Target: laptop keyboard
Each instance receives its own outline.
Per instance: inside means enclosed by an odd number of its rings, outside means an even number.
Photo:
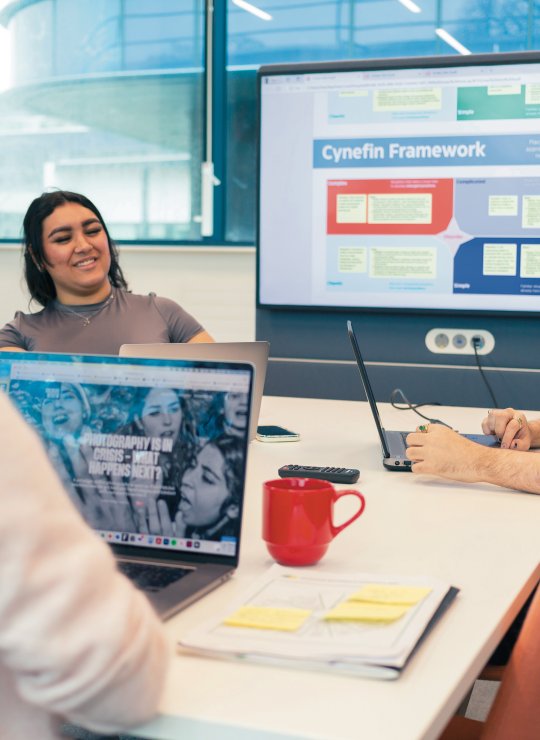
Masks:
[[[155,592],[161,590],[194,571],[190,568],[183,568],[162,566],[143,563],[120,561],[118,564],[119,570],[125,575],[142,591]]]

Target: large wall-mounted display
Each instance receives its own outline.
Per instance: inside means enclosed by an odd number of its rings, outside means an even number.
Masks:
[[[540,310],[540,53],[532,53],[267,66],[259,70],[260,122],[258,306],[525,312]]]

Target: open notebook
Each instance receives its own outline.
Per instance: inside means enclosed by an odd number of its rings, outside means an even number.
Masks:
[[[334,573],[305,569],[289,569],[275,564],[229,607],[183,637],[179,645],[186,650],[222,658],[246,660],[309,670],[314,669],[385,679],[396,679],[429,631],[433,628],[459,591],[435,578],[361,573]]]

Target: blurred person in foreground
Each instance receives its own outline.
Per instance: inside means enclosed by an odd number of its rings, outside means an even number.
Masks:
[[[147,601],[117,570],[111,550],[86,525],[64,491],[35,432],[27,425],[6,396],[0,394],[0,723],[10,740],[59,738],[62,720],[67,720],[99,733],[118,732],[150,719],[156,710],[165,678],[169,652],[160,622]]]

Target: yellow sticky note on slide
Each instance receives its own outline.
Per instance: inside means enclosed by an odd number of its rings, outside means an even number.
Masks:
[[[376,604],[350,601],[346,601],[339,604],[330,611],[324,616],[325,620],[358,621],[367,622],[389,623],[401,618],[411,607],[385,604]]]
[[[430,593],[432,589],[428,587],[407,586],[387,584],[366,584],[358,591],[348,597],[348,601],[373,603],[382,604],[407,605],[411,606],[417,604]]]
[[[224,620],[224,625],[231,626],[286,631],[295,631],[300,628],[310,615],[311,611],[293,608],[260,607],[247,605],[240,608]]]

